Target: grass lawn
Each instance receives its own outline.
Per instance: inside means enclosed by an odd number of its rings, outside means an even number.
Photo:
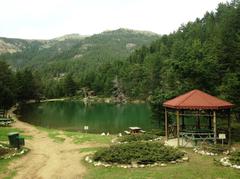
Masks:
[[[114,167],[110,168],[99,167],[95,167],[92,165],[84,162],[88,169],[88,172],[84,178],[89,179],[107,179],[109,178],[122,179],[126,178],[137,179],[145,178],[150,179],[162,179],[160,178],[167,179],[173,179],[171,178],[180,179],[220,179],[236,179],[240,178],[240,170],[214,165],[213,157],[207,156],[202,156],[198,154],[193,153],[191,150],[187,150],[188,154],[190,157],[190,161],[180,164],[169,164],[165,167],[142,168],[136,169],[126,169]]]
[[[65,140],[65,138],[61,137],[61,134],[59,130],[46,128],[41,127],[37,127],[38,129],[44,131],[48,133],[48,137],[52,139],[53,139],[54,142],[59,143],[63,143]]]
[[[67,131],[63,133],[65,134],[65,135],[72,138],[74,142],[74,143],[79,144],[86,142],[91,142],[103,144],[110,144],[112,139],[116,137],[117,136],[112,135],[108,136],[102,136],[99,134],[92,134],[76,132],[71,132]]]
[[[65,140],[64,136],[72,138],[73,142],[76,144],[80,144],[86,142],[92,142],[102,144],[107,144],[111,143],[111,140],[116,136],[110,135],[112,136],[102,136],[99,134],[91,134],[78,132],[62,131],[56,129],[52,129],[40,127],[36,127],[40,130],[44,131],[48,133],[48,137],[52,139],[54,140],[52,141],[59,143],[63,143]]]
[[[0,127],[0,141],[8,141],[8,133],[13,132],[17,132],[22,136],[27,139],[31,139],[33,137],[31,136],[21,135],[23,134],[20,134],[25,132],[16,128],[8,127]]]
[[[1,179],[1,174],[8,174],[6,175],[8,176],[3,179],[8,179],[12,178],[16,175],[16,171],[9,171],[7,168],[10,162],[14,160],[15,158],[13,159],[9,159],[1,160],[0,158],[0,177]]]
[[[126,169],[114,167],[107,168],[103,167],[95,167],[91,164],[89,164],[84,161],[82,161],[87,168],[87,172],[83,179],[107,179],[111,178],[118,179],[146,179],[162,179],[160,178],[167,179],[169,178],[180,179],[239,179],[240,177],[240,170],[230,168],[216,165],[214,162],[213,157],[207,156],[202,156],[193,152],[192,149],[182,149],[187,151],[190,161],[185,163],[177,164],[169,164],[165,167],[159,167],[131,169]],[[62,142],[65,140],[64,136],[72,138],[74,143],[79,144],[86,142],[90,142],[102,144],[110,144],[112,139],[117,136],[102,136],[98,134],[88,134],[84,133],[76,132],[61,131],[53,129],[39,128],[47,132],[48,132],[48,136],[56,142]],[[0,179],[2,173],[8,173],[10,179],[12,177],[17,173],[14,171],[10,173],[6,168],[13,159],[0,160]],[[0,128],[0,141],[7,141],[7,134],[14,131],[23,132],[17,129],[4,127],[5,128]],[[79,152],[83,153],[87,152],[94,152],[100,148],[98,147],[88,147],[79,149]]]
[[[6,143],[8,140],[8,133],[13,132],[20,132],[18,133],[26,139],[31,139],[32,137],[33,136],[29,136],[23,135],[21,134],[25,132],[16,128],[8,127],[0,127],[0,143],[2,142]],[[7,159],[0,159],[0,177],[1,179],[1,174],[7,174],[7,178],[6,176],[5,179],[12,178],[16,175],[16,171],[9,171],[7,168],[10,162],[11,162],[18,158],[19,157],[13,157],[15,158]]]

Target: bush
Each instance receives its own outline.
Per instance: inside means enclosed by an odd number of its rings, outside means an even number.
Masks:
[[[142,141],[146,141],[155,139],[159,137],[159,136],[152,134],[136,134],[132,135],[126,135],[119,138],[119,141],[122,142],[129,142]]]
[[[164,146],[164,144],[157,142],[130,142],[132,143],[120,144],[111,146],[107,148],[102,149],[95,153],[94,157],[93,158],[94,161],[99,161],[108,163],[129,164],[133,163],[144,164],[151,164],[157,162],[167,162],[176,160],[181,158],[184,154],[184,153],[178,150],[168,146]]]
[[[13,150],[13,149],[6,147],[8,146],[4,144],[0,144],[0,158],[5,155],[12,152]]]
[[[203,145],[201,146],[202,150],[210,152],[219,154],[225,152],[223,151],[227,151],[229,148],[229,147],[224,145],[223,147],[221,144],[217,144],[211,145],[207,144],[209,145]]]
[[[231,154],[229,158],[229,160],[230,160],[232,164],[240,165],[240,151],[236,151],[232,153]]]
[[[152,129],[148,131],[147,130],[145,134],[149,134],[159,136],[157,137],[164,136],[165,136],[165,134],[163,130],[156,129]]]
[[[5,154],[9,153],[9,150],[5,149],[6,148],[1,148],[0,146],[0,157],[5,155]]]

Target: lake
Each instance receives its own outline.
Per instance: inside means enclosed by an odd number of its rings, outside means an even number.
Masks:
[[[88,133],[101,133],[103,132],[112,134],[122,132],[132,126],[136,126],[140,127],[144,130],[158,128],[159,124],[151,118],[152,114],[149,104],[113,104],[101,103],[91,104],[85,105],[84,103],[75,101],[57,101],[53,102],[48,102],[31,104],[27,104],[23,106],[20,112],[21,114],[21,120],[37,126],[67,130],[76,131],[84,131],[84,126],[88,126]]]

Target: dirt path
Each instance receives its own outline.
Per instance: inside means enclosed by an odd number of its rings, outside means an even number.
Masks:
[[[82,178],[86,171],[86,169],[81,163],[81,161],[86,154],[78,152],[80,148],[89,147],[89,144],[84,145],[83,143],[79,145],[75,144],[68,138],[62,143],[57,143],[52,140],[48,136],[47,132],[42,131],[27,123],[22,122],[18,120],[15,114],[13,114],[14,109],[11,109],[9,113],[16,121],[12,126],[20,129],[24,130],[26,135],[33,136],[33,139],[26,141],[26,147],[32,149],[28,154],[13,162],[10,166],[10,170],[12,169],[17,170],[17,174],[16,179],[50,179],[62,179],[73,179]]]

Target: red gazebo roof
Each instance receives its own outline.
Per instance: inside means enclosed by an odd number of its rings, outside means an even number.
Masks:
[[[235,105],[231,103],[220,99],[216,97],[210,95],[197,89],[191,91],[177,97],[173,99],[167,101],[163,103],[164,108],[165,107],[177,109],[220,109],[229,109],[233,107]]]

